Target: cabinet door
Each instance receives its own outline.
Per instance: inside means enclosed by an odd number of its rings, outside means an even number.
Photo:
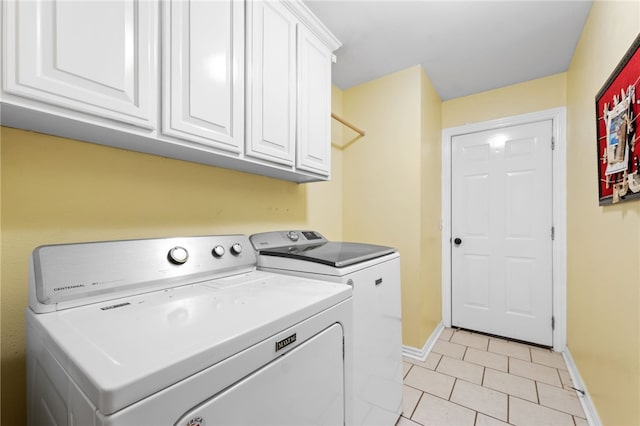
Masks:
[[[297,138],[297,168],[326,175],[330,175],[331,145],[331,125],[330,121],[331,109],[331,51],[317,37],[304,27],[300,27],[298,35],[298,115]]]
[[[236,0],[205,1],[201,0],[172,0],[164,2],[163,19],[163,113],[162,132],[168,135],[201,143],[234,152],[241,152],[244,136],[244,2]]]
[[[65,108],[147,128],[155,128],[156,122],[157,44],[157,4],[147,1],[63,1],[51,0],[45,1],[20,0],[5,2],[6,48],[4,60],[5,83],[4,90],[9,93]]]
[[[257,1],[248,3],[248,57],[251,62],[247,76],[249,109],[247,119],[247,154],[252,156],[287,165],[293,165],[295,152],[296,98],[296,20],[292,13],[280,2],[270,1]]]

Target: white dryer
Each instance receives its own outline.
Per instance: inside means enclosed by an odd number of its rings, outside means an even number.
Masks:
[[[370,426],[379,425],[394,426],[401,413],[403,388],[402,375],[402,351],[400,269],[400,256],[394,248],[358,243],[329,241],[316,231],[279,231],[255,234],[250,237],[252,245],[258,252],[258,266],[260,270],[323,280],[333,283],[349,284],[353,289],[353,353],[354,379],[353,424]]]
[[[28,425],[136,426],[149,425],[208,426],[219,425],[335,425],[347,423],[350,361],[350,341],[352,312],[351,287],[256,270],[256,256],[245,236],[235,235],[105,242],[38,247],[33,253],[30,264],[29,307],[26,312],[28,403]]]

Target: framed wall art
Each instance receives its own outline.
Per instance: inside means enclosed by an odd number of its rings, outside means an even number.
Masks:
[[[640,198],[640,140],[637,136],[636,127],[636,118],[640,110],[639,99],[636,98],[636,89],[640,81],[640,33],[598,93],[595,100],[597,131],[598,167],[599,189],[599,205],[607,205]]]

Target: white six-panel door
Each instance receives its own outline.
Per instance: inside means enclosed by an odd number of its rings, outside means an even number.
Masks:
[[[452,137],[452,192],[451,196],[452,325],[545,345],[552,346],[552,181],[552,120],[538,122]]]

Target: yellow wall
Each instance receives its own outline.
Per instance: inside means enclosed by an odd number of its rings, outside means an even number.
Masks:
[[[559,107],[566,106],[566,73],[562,73],[490,91],[454,99],[444,102],[442,106],[443,115],[442,128],[448,128],[522,114]]]
[[[2,219],[1,300],[0,307],[2,344],[1,351],[3,424],[12,425],[24,424],[26,402],[24,332],[24,310],[27,305],[27,269],[29,253],[40,244],[169,236],[239,233],[247,234],[269,230],[296,228],[316,229],[331,239],[342,239],[342,152],[333,149],[333,179],[329,182],[302,185],[254,175],[106,147],[8,128],[0,126],[1,150],[1,211]]]
[[[438,119],[440,111],[440,100],[420,67],[416,66],[355,87],[343,92],[343,106],[345,117],[366,131],[366,136],[349,145],[343,152],[344,169],[343,232],[345,240],[363,241],[397,247],[401,255],[403,335],[403,343],[420,349],[441,319],[441,311],[438,305],[441,299],[439,267],[422,274],[422,238],[432,244],[434,238],[439,238],[439,200],[426,212],[432,226],[422,232],[422,154],[430,150],[431,144],[440,145],[440,124]],[[439,165],[427,175],[439,175]],[[439,249],[436,253],[437,263],[439,259]],[[424,116],[423,111],[434,115]],[[439,191],[431,195],[439,197]]]
[[[568,118],[568,197],[567,202],[568,224],[568,324],[567,335],[569,348],[594,402],[601,419],[605,425],[640,425],[640,234],[640,202],[636,201],[605,207],[598,207],[598,186],[596,168],[595,96],[640,31],[640,2],[607,2],[595,1],[567,73]]]

